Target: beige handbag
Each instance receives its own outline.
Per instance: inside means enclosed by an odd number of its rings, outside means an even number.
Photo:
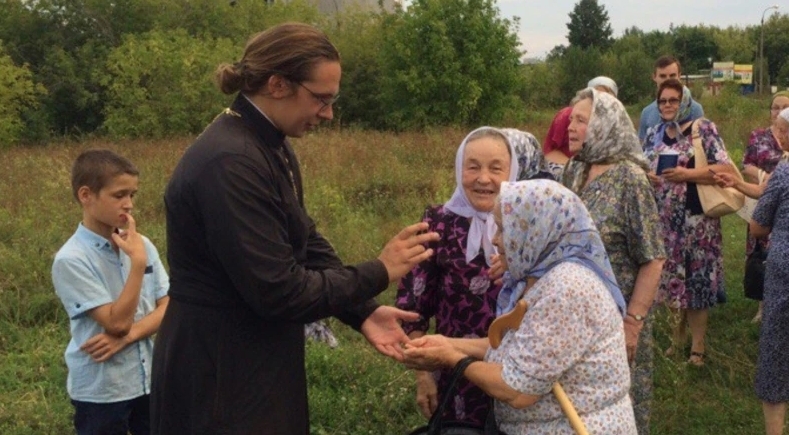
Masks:
[[[705,215],[711,217],[721,217],[735,212],[744,206],[745,195],[734,188],[723,188],[715,184],[696,184],[701,204]],[[698,125],[701,119],[701,117],[693,122],[692,127],[692,141],[694,149],[695,163],[695,168],[704,168],[708,167],[708,162],[702,144],[698,129]],[[742,175],[735,164],[730,163],[737,177],[742,179]]]

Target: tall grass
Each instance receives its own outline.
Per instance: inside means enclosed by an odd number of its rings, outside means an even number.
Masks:
[[[69,173],[71,162],[84,148],[107,147],[130,157],[141,169],[141,189],[135,204],[139,230],[150,237],[164,256],[166,252],[162,192],[173,167],[192,139],[108,143],[98,140],[76,143],[54,143],[44,147],[0,150],[0,170],[4,176],[0,188],[0,434],[71,434],[71,407],[65,389],[66,370],[62,355],[68,340],[68,320],[52,288],[49,271],[53,255],[74,230],[82,215],[70,192]],[[394,134],[354,130],[324,131],[293,142],[302,164],[307,205],[321,232],[327,236],[345,261],[352,263],[375,257],[388,238],[405,225],[419,220],[426,205],[447,200],[454,187],[453,163],[456,147],[466,132],[458,129],[438,129],[426,132]],[[656,390],[652,428],[654,434],[756,434],[762,431],[760,406],[751,388],[759,326],[749,323],[757,304],[744,300],[741,293],[744,240],[744,223],[732,215],[724,220],[725,262],[729,303],[712,310],[708,346],[708,364],[702,368],[688,367],[683,358],[660,357],[667,344],[668,323],[658,311]],[[401,366],[376,354],[360,335],[331,320],[342,344],[336,350],[312,342],[306,348],[312,434],[402,434],[424,422],[414,404],[413,376]],[[725,95],[703,101],[708,117],[717,123],[733,157],[739,161],[749,130],[767,124],[767,102]],[[553,115],[552,111],[534,112],[522,127],[542,138]],[[393,303],[393,288],[378,297],[382,303]]]

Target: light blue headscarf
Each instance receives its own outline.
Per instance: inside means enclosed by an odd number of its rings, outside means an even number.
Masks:
[[[662,144],[666,128],[673,125],[677,132],[678,139],[683,137],[682,132],[681,125],[691,120],[692,118],[692,110],[691,110],[693,101],[691,93],[688,87],[683,86],[683,90],[679,109],[676,113],[673,119],[663,119],[661,115],[662,124],[659,124],[653,139],[652,148],[656,147]]]
[[[527,277],[540,278],[554,267],[564,262],[571,262],[583,265],[594,271],[606,286],[623,316],[625,312],[625,300],[617,283],[601,238],[589,213],[580,198],[567,188],[556,182],[548,180],[532,180],[528,181],[502,183],[499,199],[502,215],[502,232],[510,282],[525,281]],[[497,309],[504,313],[509,312],[522,296],[524,285],[508,286],[500,292]]]

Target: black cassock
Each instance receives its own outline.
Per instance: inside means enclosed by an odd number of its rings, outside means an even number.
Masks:
[[[371,299],[388,286],[388,273],[379,260],[344,268],[330,244],[319,234],[303,206],[302,182],[297,159],[286,139],[243,95],[238,96],[229,110],[218,116],[186,151],[166,188],[167,254],[170,270],[170,301],[155,342],[151,392],[152,433],[160,435],[219,434],[248,434],[307,435],[309,431],[304,353],[304,324],[333,315],[358,330],[362,322],[378,305]]]

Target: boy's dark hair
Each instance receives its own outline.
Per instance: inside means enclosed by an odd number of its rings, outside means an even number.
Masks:
[[[135,176],[139,176],[139,171],[132,162],[110,150],[102,149],[94,149],[82,152],[76,159],[73,164],[71,174],[71,178],[72,192],[75,199],[79,202],[78,191],[82,186],[87,186],[92,192],[97,193],[108,184],[110,180],[119,175],[124,174]]]
[[[665,55],[660,57],[655,61],[653,71],[655,71],[658,69],[665,68],[673,64],[677,64],[678,73],[681,73],[681,65],[678,59],[673,56],[669,55]]]

